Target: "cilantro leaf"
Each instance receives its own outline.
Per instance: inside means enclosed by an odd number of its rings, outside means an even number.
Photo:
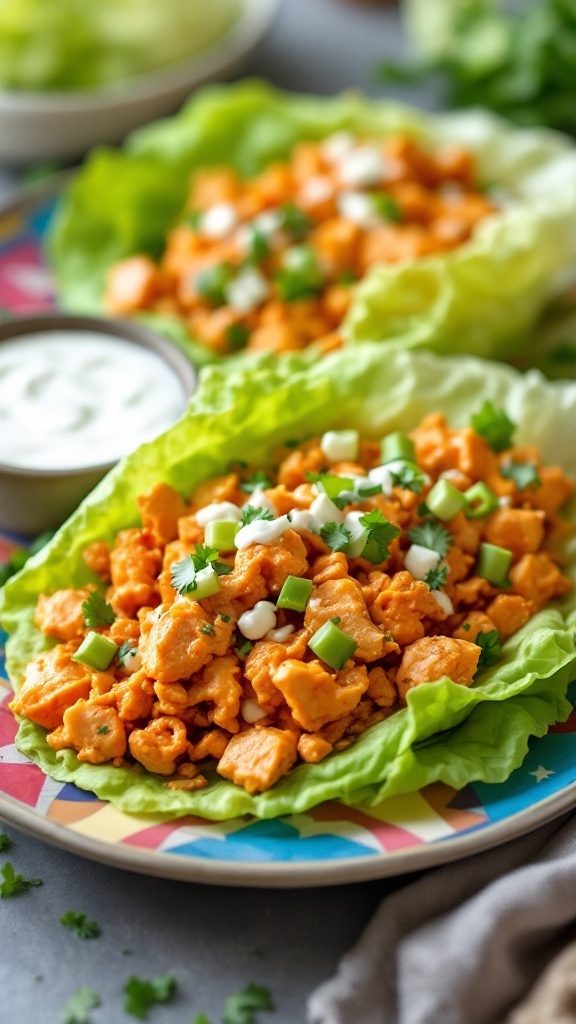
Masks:
[[[424,575],[423,581],[429,588],[432,591],[440,589],[446,582],[448,574],[448,567],[446,566],[441,568],[438,566],[431,569]]]
[[[302,209],[292,202],[286,202],[280,208],[280,212],[282,217],[281,228],[287,232],[293,240],[301,240],[310,232],[313,226],[312,222]]]
[[[404,465],[394,470],[390,469],[390,477],[395,485],[411,491],[416,494],[420,493],[428,478],[425,473],[414,464],[407,462]]]
[[[535,464],[531,462],[519,462],[512,460],[511,461],[501,465],[500,472],[503,477],[513,480],[519,491],[530,486],[536,487],[540,486],[541,482],[539,478],[537,468]]]
[[[12,842],[8,835],[4,834],[5,833],[0,833],[0,852],[4,852],[10,849]]]
[[[194,592],[198,587],[196,580],[197,573],[211,566],[218,575],[224,575],[232,572],[233,567],[218,560],[218,549],[196,543],[195,553],[182,560],[175,563],[171,566],[171,583],[175,590],[182,595]]]
[[[248,262],[254,264],[259,264],[263,262],[270,256],[271,248],[268,240],[265,234],[252,225],[250,231],[250,236],[248,244]]]
[[[87,599],[83,601],[81,607],[85,625],[90,628],[98,627],[112,624],[115,620],[116,616],[112,607],[104,598],[101,593],[97,591],[93,591]]]
[[[492,665],[502,655],[502,648],[499,632],[496,629],[485,632],[479,632],[474,642],[482,649],[478,663],[478,667]]]
[[[383,220],[389,222],[398,222],[402,221],[403,217],[402,209],[393,197],[387,193],[383,192],[376,192],[371,194],[372,205],[377,216]]]
[[[495,407],[490,401],[486,400],[479,411],[471,416],[471,425],[475,432],[485,439],[491,448],[497,453],[511,447],[512,439],[516,426],[509,418],[503,409]]]
[[[392,541],[400,535],[401,531],[399,527],[389,522],[377,508],[359,518],[359,523],[368,530],[368,538],[361,555],[373,564],[379,564],[388,558],[390,553],[389,546]]]
[[[274,1007],[269,990],[262,986],[251,983],[237,993],[226,998],[224,1011],[223,1024],[256,1024],[255,1013],[260,1010],[273,1010]]]
[[[235,352],[245,348],[251,335],[250,329],[243,324],[239,323],[231,323],[226,330],[226,339],[231,350]]]
[[[251,641],[246,639],[239,646],[235,648],[237,656],[242,660],[245,660],[250,653],[254,646],[254,643]]]
[[[32,887],[37,887],[43,884],[42,880],[36,879],[27,880],[20,874],[15,873],[13,866],[10,862],[6,862],[0,870],[0,873],[4,879],[0,886],[0,898],[8,898],[19,895],[26,892]]]
[[[129,655],[137,648],[136,642],[128,640],[128,641],[123,642],[118,651],[116,656],[117,660],[120,665],[124,665],[127,657]]]
[[[214,634],[215,630],[214,626],[212,624],[208,623],[202,628],[201,632],[206,635],[210,635]]]
[[[64,1005],[63,1009],[62,1024],[90,1024],[90,1011],[100,1005],[100,998],[93,988],[89,986],[84,986],[75,991]]]
[[[441,557],[445,557],[450,547],[453,542],[453,538],[449,530],[444,527],[436,520],[428,520],[423,523],[412,528],[408,533],[409,539],[414,543],[433,551],[437,552]]]
[[[264,470],[257,470],[249,480],[241,482],[240,485],[241,490],[250,495],[255,489],[264,489],[272,487],[273,483],[272,481]]]
[[[255,507],[249,504],[242,512],[242,526],[245,526],[257,520],[274,521],[274,516],[270,509],[260,507]]]
[[[334,551],[342,550],[350,543],[352,536],[349,530],[344,526],[335,522],[327,522],[320,530],[320,535],[323,541]]]
[[[226,304],[226,291],[234,276],[235,271],[233,266],[227,261],[208,267],[196,274],[195,287],[198,295],[214,306],[220,306]]]
[[[67,911],[59,918],[59,922],[66,928],[75,933],[80,938],[95,938],[101,935],[101,931],[100,927],[96,921],[89,919],[85,913],[73,911]]]
[[[170,975],[165,975],[151,981],[134,976],[130,977],[124,986],[124,991],[127,997],[124,1003],[124,1008],[127,1013],[141,1020],[146,1019],[150,1008],[156,1004],[169,1002],[176,993],[177,985],[175,978]]]

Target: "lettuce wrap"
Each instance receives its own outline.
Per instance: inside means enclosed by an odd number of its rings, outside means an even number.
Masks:
[[[231,461],[248,458],[254,465],[269,463],[277,447],[288,439],[303,440],[330,427],[354,427],[373,439],[393,429],[409,430],[428,412],[441,409],[454,427],[465,424],[486,398],[503,407],[518,425],[517,441],[538,443],[543,461],[558,463],[576,477],[576,454],[567,425],[576,415],[576,384],[547,382],[535,370],[523,376],[509,367],[465,357],[442,358],[429,353],[410,353],[391,345],[385,361],[378,343],[332,354],[309,368],[301,357],[260,357],[249,371],[228,372],[217,366],[203,372],[200,388],[180,422],[156,440],[141,447],[109,473],[53,538],[0,593],[1,621],[9,635],[6,666],[16,689],[28,659],[51,643],[32,624],[38,594],[95,580],[83,562],[82,550],[95,539],[112,540],[119,529],[138,524],[135,497],[161,479],[186,494],[203,479],[225,471]],[[567,685],[576,675],[576,593],[559,604],[544,609],[504,645],[504,655],[495,665],[479,672],[471,689],[444,679],[409,690],[407,707],[365,732],[349,749],[331,755],[319,764],[300,765],[264,794],[253,796],[209,770],[209,788],[190,793],[166,788],[165,781],[137,767],[94,766],[79,762],[73,751],[54,752],[46,743],[44,730],[29,721],[22,722],[16,744],[48,774],[61,781],[71,781],[132,813],[198,814],[210,819],[224,819],[248,813],[264,818],[303,811],[327,799],[375,803],[385,796],[413,791],[438,779],[458,789],[475,780],[501,782],[523,761],[530,736],[542,736],[551,724],[568,716]],[[576,581],[576,539],[566,542],[571,578]]]
[[[48,247],[63,305],[77,312],[101,312],[106,272],[114,262],[139,251],[159,257],[167,234],[185,203],[191,174],[198,168],[228,163],[244,175],[254,175],[272,160],[285,158],[298,139],[318,139],[340,129],[383,137],[400,132],[432,146],[462,144],[475,156],[481,185],[498,187],[503,202],[499,213],[482,221],[472,241],[455,250],[409,263],[378,266],[360,284],[343,330],[347,344],[375,340],[401,343],[408,347],[425,346],[444,353],[463,352],[504,359],[520,349],[526,334],[556,286],[558,272],[576,257],[576,151],[568,139],[546,130],[519,130],[481,111],[455,115],[433,115],[386,101],[368,100],[354,93],[328,99],[280,92],[261,82],[247,81],[231,86],[213,86],[202,91],[176,116],[131,134],[123,149],[97,148],[63,195],[53,222]],[[198,364],[219,358],[191,339],[181,319],[154,317],[154,326],[168,332]]]

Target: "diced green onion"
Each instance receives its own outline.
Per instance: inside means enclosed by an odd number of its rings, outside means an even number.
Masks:
[[[331,621],[327,621],[313,636],[307,644],[319,658],[335,670],[339,670],[354,653],[358,646],[357,642]]]
[[[205,534],[205,544],[210,547],[216,548],[218,552],[228,552],[235,550],[235,538],[237,533],[240,528],[240,524],[236,522],[223,520],[214,520],[206,523]]]
[[[381,458],[383,464],[397,460],[406,460],[411,462],[415,462],[415,446],[412,440],[405,434],[401,432],[394,432],[383,438],[381,444]]]
[[[234,274],[234,268],[228,262],[224,262],[206,268],[197,274],[195,280],[195,287],[199,296],[214,305],[219,306],[225,304],[226,300],[226,290],[232,279]]]
[[[116,655],[119,647],[112,641],[98,633],[90,631],[86,636],[78,649],[74,655],[72,655],[72,660],[100,671],[105,671],[109,666]]]
[[[513,556],[513,552],[505,548],[487,543],[482,543],[480,546],[477,570],[477,574],[491,583],[497,586],[507,585],[508,581],[507,576],[508,572]]]
[[[311,580],[305,579],[297,576],[289,575],[286,579],[283,585],[277,600],[277,607],[293,610],[299,612],[304,612],[313,588],[313,584]]]
[[[344,492],[353,491],[354,485],[353,479],[344,477],[335,476],[328,474],[322,474],[315,481],[317,489],[319,493],[324,493],[332,500],[336,499]]]
[[[220,591],[220,582],[218,574],[211,565],[195,573],[196,589],[184,595],[187,599],[195,601],[200,601],[208,597],[213,596]]]
[[[439,519],[443,521],[448,521],[454,518],[465,506],[466,500],[463,494],[451,483],[447,479],[442,478],[433,486],[426,499],[426,503],[429,510]]]
[[[387,193],[382,192],[380,193],[372,193],[371,198],[373,207],[378,217],[385,221],[392,222],[400,222],[402,219],[402,210],[396,201]]]
[[[470,487],[464,494],[466,504],[465,513],[466,517],[470,519],[477,519],[485,517],[489,515],[500,507],[497,495],[483,482],[478,482]]]

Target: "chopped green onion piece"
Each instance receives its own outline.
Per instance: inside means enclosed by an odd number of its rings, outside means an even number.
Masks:
[[[357,642],[331,621],[327,621],[311,638],[308,645],[319,658],[335,670],[339,670],[348,659],[352,657],[358,646]]]
[[[74,655],[72,655],[72,660],[100,671],[105,671],[110,665],[117,653],[118,647],[114,642],[103,636],[91,630],[86,636],[78,649]]]
[[[381,444],[381,456],[383,464],[397,460],[406,460],[411,462],[415,462],[415,446],[412,440],[405,434],[401,432],[394,432],[383,438]]]
[[[235,537],[240,527],[239,523],[232,521],[218,520],[214,520],[206,523],[205,534],[205,543],[209,546],[216,548],[218,552],[228,552],[235,550]]]
[[[448,521],[454,518],[465,506],[466,500],[463,494],[451,483],[446,479],[442,478],[433,486],[426,499],[426,503],[428,508],[437,519],[444,521]]]
[[[384,192],[376,192],[371,195],[372,204],[375,212],[378,217],[385,221],[392,222],[400,222],[403,218],[402,210],[399,205],[392,196]]]
[[[466,504],[465,513],[466,517],[470,519],[479,519],[489,515],[500,507],[497,495],[483,482],[477,482],[468,489],[464,494]]]
[[[313,584],[311,580],[305,579],[297,576],[289,575],[284,582],[277,601],[277,608],[284,608],[300,612],[304,612],[313,588]]]
[[[208,597],[213,596],[220,591],[220,583],[218,574],[211,564],[195,573],[195,581],[196,585],[195,589],[191,592],[183,594],[190,600],[200,601]]]
[[[311,472],[307,474],[307,479],[316,484],[317,490],[326,494],[332,500],[338,497],[341,493],[354,490],[354,481],[350,478],[342,477],[327,473],[325,474],[317,474]]]
[[[309,232],[313,226],[312,222],[302,209],[293,203],[287,202],[280,207],[280,211],[282,219],[281,226],[294,240],[303,239]]]
[[[487,543],[482,543],[480,547],[477,570],[477,574],[491,583],[497,586],[504,586],[508,584],[507,574],[513,557],[513,552],[505,548]]]
[[[300,245],[285,250],[282,267],[276,274],[274,278],[281,299],[288,302],[295,301],[317,295],[324,286],[325,280],[314,250],[310,246]]]
[[[239,646],[235,648],[237,654],[243,661],[247,658],[254,646],[253,642],[249,640],[244,640],[244,642]]]
[[[196,275],[195,284],[198,295],[215,306],[220,306],[226,304],[226,290],[234,275],[234,269],[231,264],[224,262],[207,268],[201,271]]]
[[[248,327],[240,323],[234,323],[229,325],[226,331],[226,339],[231,350],[236,351],[243,349],[247,344],[251,333]]]
[[[248,244],[248,256],[249,262],[260,264],[268,258],[271,252],[270,245],[265,235],[252,225],[250,231],[250,236]]]

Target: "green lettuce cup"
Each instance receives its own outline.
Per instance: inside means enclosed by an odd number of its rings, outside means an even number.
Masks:
[[[347,344],[376,340],[452,353],[463,352],[506,359],[519,351],[531,326],[557,287],[559,272],[576,257],[576,150],[568,138],[543,130],[522,130],[481,111],[452,115],[432,115],[387,101],[369,100],[352,93],[331,99],[284,93],[256,80],[228,86],[213,86],[202,91],[177,116],[136,131],[121,150],[102,148],[96,150],[61,197],[47,246],[64,307],[79,312],[101,312],[107,270],[117,261],[140,251],[160,256],[167,234],[184,205],[191,175],[199,168],[225,164],[248,176],[260,172],[270,161],[285,158],[299,139],[319,139],[341,129],[377,138],[401,133],[431,146],[464,145],[475,158],[481,185],[492,188],[501,203],[499,212],[480,223],[472,240],[457,249],[410,263],[377,266],[361,282],[343,329]],[[168,334],[199,365],[219,358],[190,337],[182,319],[154,316],[152,325]]]
[[[109,473],[53,538],[0,593],[1,622],[9,634],[6,664],[16,690],[28,660],[51,643],[34,627],[33,618],[38,594],[69,586],[80,587],[93,578],[82,560],[82,549],[97,539],[112,540],[118,530],[139,524],[135,497],[162,479],[186,495],[202,480],[225,471],[231,462],[243,459],[265,466],[285,440],[302,440],[331,428],[352,427],[375,439],[387,431],[412,429],[427,412],[442,411],[453,426],[465,425],[486,398],[505,409],[517,426],[516,441],[537,444],[544,462],[558,464],[576,478],[576,453],[569,424],[576,421],[576,384],[547,382],[536,370],[523,375],[506,366],[466,357],[442,358],[426,352],[412,353],[391,345],[384,358],[379,344],[367,344],[332,354],[311,366],[302,357],[260,357],[250,369],[231,372],[220,367],[207,369],[185,416],[169,431],[140,448]],[[480,672],[470,689],[445,678],[409,691],[407,706],[363,734],[351,748],[331,755],[319,764],[300,765],[268,791],[256,797],[211,772],[207,789],[190,792],[167,789],[164,780],[136,767],[94,766],[79,762],[73,751],[54,752],[47,744],[43,729],[26,720],[20,725],[17,746],[53,778],[74,783],[132,813],[197,814],[213,820],[251,814],[264,818],[304,811],[327,799],[374,803],[386,796],[414,791],[437,780],[458,788],[477,780],[492,783],[503,781],[523,761],[531,736],[542,736],[553,722],[566,719],[571,709],[565,691],[576,674],[576,592],[567,598],[544,609],[505,644],[502,659]],[[576,583],[576,538],[570,537],[565,546],[569,577]],[[575,523],[576,507],[567,514]]]

